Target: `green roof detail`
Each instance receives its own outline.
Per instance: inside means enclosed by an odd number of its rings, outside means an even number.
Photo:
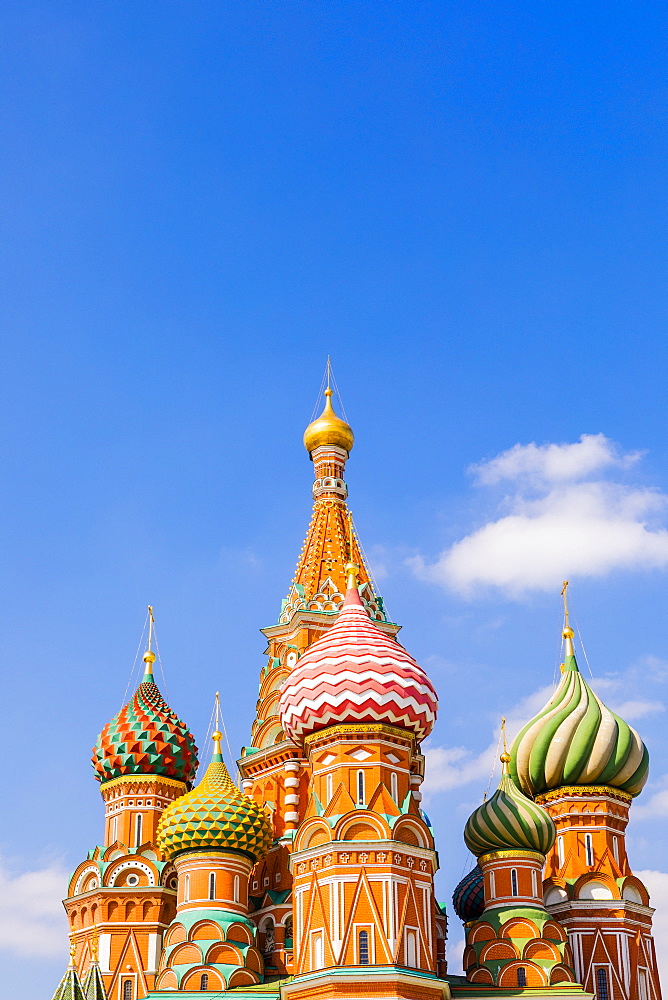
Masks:
[[[519,733],[511,749],[511,772],[515,785],[529,795],[534,796],[563,786],[576,785],[607,785],[637,797],[647,780],[649,769],[648,751],[636,731],[603,704],[580,674],[570,638],[567,636],[567,650],[561,681],[548,703]]]
[[[497,850],[529,850],[545,855],[552,845],[556,836],[556,829],[551,818],[545,810],[526,796],[514,784],[508,770],[508,754],[501,756],[504,763],[500,784],[493,796],[474,811],[467,822],[464,833],[464,839],[469,850],[478,857]]]
[[[90,967],[87,973],[84,981],[83,992],[86,1000],[109,1000],[98,962],[93,962]]]
[[[53,996],[53,1000],[87,1000],[83,992],[76,968],[72,962],[68,967],[62,979]]]

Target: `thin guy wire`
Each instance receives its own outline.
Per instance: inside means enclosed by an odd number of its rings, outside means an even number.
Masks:
[[[343,401],[339,388],[334,375],[333,369],[330,362],[329,369],[332,384],[336,393],[339,403],[344,420],[348,423],[348,420]]]
[[[157,657],[160,668],[166,700],[169,704],[169,693],[160,653],[157,631],[154,618],[153,627],[153,635],[155,642]]]
[[[139,641],[132,668],[127,682],[125,691],[119,712],[123,708],[126,703],[129,689],[131,685],[135,671],[146,628],[148,622],[149,614],[147,610],[146,617]]]
[[[313,422],[316,416],[317,412],[327,379],[329,364],[329,358],[322,377],[319,389],[312,412],[310,422]]]
[[[380,596],[380,591],[374,574],[358,533],[355,528],[355,524],[352,512],[349,511],[353,529],[354,535],[366,569],[372,583],[375,597]],[[383,598],[383,609],[385,613],[386,620],[392,621]],[[351,557],[352,560],[352,552]]]

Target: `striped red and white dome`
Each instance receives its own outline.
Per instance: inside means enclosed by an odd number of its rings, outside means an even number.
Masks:
[[[280,699],[279,711],[284,731],[297,742],[316,730],[341,723],[382,723],[406,729],[422,740],[430,733],[436,717],[438,702],[436,693],[426,673],[394,638],[387,635],[372,622],[363,606],[357,588],[350,589],[336,622],[321,639],[312,644],[283,683]]]

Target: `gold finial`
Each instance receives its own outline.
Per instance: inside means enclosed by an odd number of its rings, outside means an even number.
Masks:
[[[348,547],[349,560],[345,567],[345,571],[347,575],[347,589],[357,588],[358,583],[359,566],[353,560],[353,542],[354,538],[352,513],[348,511],[348,524],[349,528]]]
[[[97,964],[98,958],[99,938],[97,926],[95,924],[93,931],[91,942],[91,949],[92,961]]]
[[[147,664],[146,669],[146,673],[152,673],[151,666],[156,661],[156,656],[152,649],[152,645],[154,626],[154,622],[153,607],[149,605],[148,608],[149,620],[149,624],[148,647],[143,657],[143,661]]]
[[[69,949],[70,959],[70,966],[75,967],[76,943],[75,944],[74,930],[70,934],[70,945]]]
[[[567,590],[568,592],[569,580],[564,580],[561,595],[563,599],[564,609],[564,627],[562,633],[565,643],[564,653],[565,657],[574,656],[574,651],[573,642],[574,632],[570,625],[569,614],[568,597]]]
[[[501,730],[503,742],[503,751],[500,756],[500,760],[503,766],[502,771],[503,775],[509,775],[509,766],[511,758],[507,748],[506,723],[506,717],[501,717]]]
[[[335,413],[332,404],[333,391],[331,387],[333,379],[331,361],[328,356],[326,370],[327,386],[324,391],[325,403],[323,410],[319,417],[311,422],[304,433],[304,444],[307,450],[311,455],[319,446],[334,446],[342,449],[349,453],[353,447],[354,437],[352,429],[349,424]]]
[[[212,739],[214,743],[214,755],[222,755],[221,743],[222,739],[222,733],[220,730],[220,697],[219,692],[215,692],[215,725],[216,727],[212,734]]]

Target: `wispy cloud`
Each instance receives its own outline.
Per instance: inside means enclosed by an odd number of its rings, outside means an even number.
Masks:
[[[60,863],[54,862],[46,866],[29,871],[15,872],[0,862],[0,949],[18,956],[33,957],[50,957],[66,951],[67,927],[62,901],[67,887],[68,873]]]
[[[483,751],[477,754],[462,746],[439,746],[426,744],[424,750],[426,762],[425,779],[422,790],[427,800],[440,792],[478,782],[483,786],[487,784],[494,769],[498,764],[498,757],[500,745],[500,719],[494,728],[491,741]],[[553,687],[543,687],[525,698],[509,711],[506,721],[506,725],[509,743],[520,730],[543,706],[551,696]]]
[[[501,498],[489,498],[495,509],[489,521],[449,547],[431,565],[421,556],[410,561],[419,576],[470,597],[491,586],[516,597],[531,590],[553,589],[561,579],[571,576],[600,577],[617,570],[662,569],[668,567],[668,532],[664,523],[668,497],[660,491],[600,478],[603,473],[628,468],[638,461],[640,453],[624,453],[604,435],[585,435],[575,444],[516,445],[495,458],[470,468],[479,485],[490,487],[503,483],[512,485],[514,492]]]
[[[652,783],[652,787],[658,788],[649,797],[645,802],[641,800],[634,803],[632,815],[635,820],[643,820],[668,817],[668,774],[664,774],[658,781]]]

